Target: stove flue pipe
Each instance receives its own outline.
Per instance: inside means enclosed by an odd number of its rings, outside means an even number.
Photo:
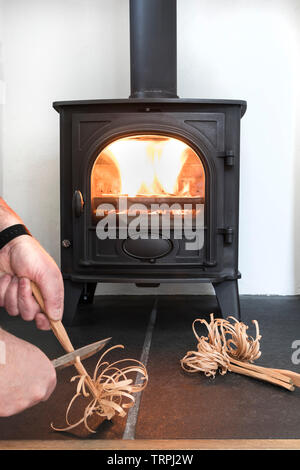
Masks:
[[[177,93],[177,45],[176,22],[176,0],[130,0],[130,44],[131,66],[131,93],[130,98],[178,98]]]

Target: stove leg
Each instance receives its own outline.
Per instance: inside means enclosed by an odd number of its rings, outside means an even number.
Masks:
[[[83,290],[84,285],[81,283],[76,283],[69,280],[64,280],[64,288],[65,292],[64,305],[63,324],[67,326],[71,325],[75,316],[79,300]]]
[[[241,318],[240,305],[238,287],[238,280],[230,280],[217,283],[213,283],[213,284],[218,302],[223,318],[225,318],[230,315],[236,317],[240,322]]]
[[[94,299],[94,296],[97,285],[97,283],[85,283],[84,286],[83,291],[80,298],[79,303],[82,304],[92,304]]]

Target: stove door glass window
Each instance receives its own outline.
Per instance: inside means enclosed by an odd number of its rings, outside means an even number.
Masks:
[[[148,217],[152,215],[168,216],[171,220],[171,227],[176,230],[176,226],[183,228],[182,219],[186,217],[186,225],[192,229],[197,222],[198,229],[203,230],[204,223],[205,189],[205,171],[200,157],[189,145],[177,138],[159,135],[138,135],[118,139],[111,143],[100,152],[93,166],[91,177],[91,196],[92,218],[94,223],[106,216],[107,212],[115,210],[117,215],[123,215],[124,211],[130,216],[135,211]],[[161,226],[161,220],[158,225]]]

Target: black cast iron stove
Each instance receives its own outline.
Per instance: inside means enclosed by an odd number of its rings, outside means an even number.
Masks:
[[[238,268],[239,164],[240,121],[246,109],[246,101],[179,99],[177,95],[176,22],[176,0],[130,0],[131,78],[131,95],[129,99],[55,102],[53,106],[60,113],[61,197],[61,264],[65,285],[65,323],[71,323],[79,301],[92,302],[97,282],[119,282],[134,283],[139,286],[156,286],[164,282],[209,282],[213,284],[222,314],[240,316],[239,298],[237,281],[240,276]],[[197,246],[190,245],[190,235],[182,229],[185,214],[194,233],[201,232]],[[149,221],[152,216],[155,223],[150,235]],[[128,230],[131,223],[136,235],[131,237]],[[145,224],[140,227],[135,216],[140,216]],[[169,218],[169,228],[164,226],[164,217]]]

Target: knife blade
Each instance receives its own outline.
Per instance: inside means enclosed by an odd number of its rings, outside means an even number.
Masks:
[[[111,339],[111,337],[108,338],[92,343],[81,348],[75,350],[58,358],[51,361],[55,369],[59,370],[74,364],[76,357],[80,357],[82,361],[90,357],[101,350]]]

